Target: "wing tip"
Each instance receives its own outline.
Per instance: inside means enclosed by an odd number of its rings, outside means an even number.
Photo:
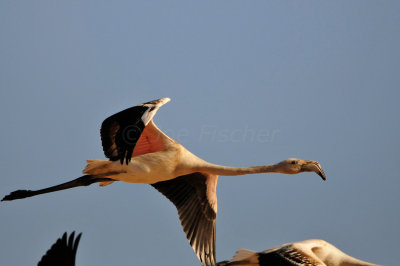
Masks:
[[[167,103],[172,100],[168,97],[166,97],[158,99],[143,103],[142,105],[154,105],[159,107]]]

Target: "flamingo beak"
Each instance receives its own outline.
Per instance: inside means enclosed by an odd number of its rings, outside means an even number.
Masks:
[[[314,172],[320,176],[324,181],[326,181],[326,177],[324,172],[321,166],[318,162],[314,161],[308,161],[303,165],[302,170],[305,171],[310,171]]]

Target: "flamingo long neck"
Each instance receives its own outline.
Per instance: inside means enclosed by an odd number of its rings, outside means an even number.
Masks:
[[[224,176],[233,176],[250,174],[267,173],[284,173],[283,169],[274,164],[272,165],[255,166],[247,167],[234,167],[218,165],[206,162],[204,162],[204,164],[197,170],[200,172],[205,172],[211,174],[219,175]]]
[[[339,264],[337,265],[346,266],[379,266],[376,264],[374,264],[357,259],[346,254],[345,253]]]
[[[378,265],[363,261],[348,255],[331,244],[322,242],[324,247],[327,244],[326,248],[312,248],[312,252],[327,265],[348,266],[380,266]]]

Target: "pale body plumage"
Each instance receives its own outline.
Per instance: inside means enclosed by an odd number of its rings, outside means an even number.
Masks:
[[[92,160],[88,160],[88,165],[83,171],[84,174],[99,175],[103,175],[115,180],[131,183],[139,183],[150,184],[173,179],[177,177],[199,171],[194,170],[200,167],[194,163],[203,161],[190,152],[177,142],[172,145],[168,145],[164,150],[157,152],[145,154],[133,157],[131,161],[127,164],[122,165],[117,161]],[[179,159],[185,156],[185,160],[181,160]]]

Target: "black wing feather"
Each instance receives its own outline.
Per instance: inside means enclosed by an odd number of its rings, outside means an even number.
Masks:
[[[304,254],[298,250],[292,248],[290,244],[276,250],[268,252],[269,251],[259,253],[259,260],[260,266],[271,265],[294,266],[292,265],[303,266],[316,266],[320,265],[320,264]]]
[[[57,240],[41,259],[37,266],[75,266],[76,253],[79,243],[81,237],[81,233],[74,239],[74,231],[67,240],[67,233],[64,233],[62,237]]]
[[[207,187],[206,182],[207,176],[201,173],[194,173],[170,180],[156,183],[151,185],[155,188],[172,202],[176,206],[181,224],[190,244],[194,250],[201,262],[208,265],[216,265],[215,243],[216,221],[216,212],[210,203],[207,197]]]
[[[113,115],[103,121],[100,131],[103,149],[106,157],[113,161],[119,160],[122,165],[124,161],[128,164],[131,159],[133,151],[138,140],[145,127],[145,125],[142,119],[143,114],[151,107],[138,105],[127,109]]]

